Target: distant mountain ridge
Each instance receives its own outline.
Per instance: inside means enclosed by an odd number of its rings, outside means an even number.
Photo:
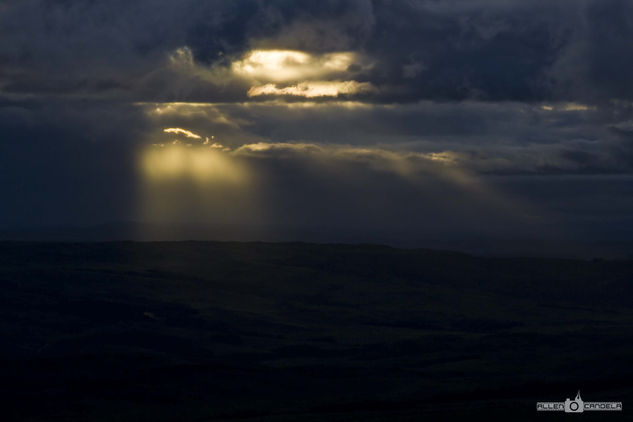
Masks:
[[[421,248],[450,250],[488,256],[531,256],[590,259],[594,258],[623,259],[633,258],[633,240],[612,240],[604,241],[531,238],[492,237],[479,235],[475,233],[465,233],[460,236],[450,236],[434,233],[422,233],[418,235],[410,233],[391,233],[369,232],[343,228],[334,228],[270,227],[243,225],[231,225],[215,226],[191,224],[171,224],[124,221],[82,226],[50,226],[0,229],[0,240],[71,242],[133,241],[184,241],[188,240],[209,241],[238,241],[287,242],[369,244],[379,244],[403,248]]]

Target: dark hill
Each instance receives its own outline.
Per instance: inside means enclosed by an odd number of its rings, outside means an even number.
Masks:
[[[2,397],[5,420],[63,421],[209,421],[214,420],[305,421],[454,420],[459,416],[475,420],[535,420],[535,401],[562,401],[580,389],[586,401],[617,400],[633,406],[633,261],[485,258],[444,251],[399,249],[369,245],[323,245],[290,243],[159,242],[155,243],[38,243],[0,242]],[[623,415],[591,415],[611,420]],[[549,414],[547,420],[567,415]]]

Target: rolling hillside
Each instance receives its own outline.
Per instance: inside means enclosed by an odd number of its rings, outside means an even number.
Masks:
[[[59,243],[0,242],[2,399],[6,421],[213,421],[217,420],[306,421],[452,420],[463,415],[472,420],[535,420],[535,401],[562,401],[580,389],[586,401],[617,400],[633,404],[633,261],[485,258],[444,251],[399,249],[369,245],[327,245],[288,243],[165,242]],[[592,419],[622,420],[623,414],[594,414]],[[565,414],[550,414],[544,419],[555,420]]]

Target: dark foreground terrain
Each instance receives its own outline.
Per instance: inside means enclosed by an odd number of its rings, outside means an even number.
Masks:
[[[457,253],[422,250],[404,250],[375,246],[192,242],[160,243],[6,243],[0,243],[0,354],[0,420],[39,421],[365,421],[477,420],[630,420],[633,407],[633,261],[583,261],[544,259],[480,258]],[[535,412],[535,401],[562,401],[580,389],[585,401],[623,401],[623,413],[547,414]]]

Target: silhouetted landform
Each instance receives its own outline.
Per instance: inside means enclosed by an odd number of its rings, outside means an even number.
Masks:
[[[571,238],[553,232],[551,238],[536,234],[533,238],[518,237],[514,234],[492,236],[476,231],[450,234],[445,231],[419,233],[415,231],[382,230],[379,226],[372,230],[357,230],[347,227],[312,227],[285,225],[273,225],[265,226],[244,224],[238,225],[219,225],[148,223],[127,221],[83,226],[56,226],[0,228],[0,241],[62,242],[161,241],[227,241],[250,242],[256,241],[277,242],[339,243],[352,244],[366,243],[387,245],[399,248],[420,248],[450,250],[479,255],[589,259],[597,258],[610,259],[633,259],[633,243],[630,233],[623,229],[619,238],[611,238],[588,234]]]
[[[586,401],[623,401],[625,412],[586,415],[592,420],[625,420],[633,401],[633,261],[489,258],[444,251],[396,249],[384,246],[281,243],[164,242],[150,243],[38,243],[0,242],[2,420],[19,421],[303,421],[568,420],[566,413],[536,414],[535,401],[562,401],[580,389]]]

